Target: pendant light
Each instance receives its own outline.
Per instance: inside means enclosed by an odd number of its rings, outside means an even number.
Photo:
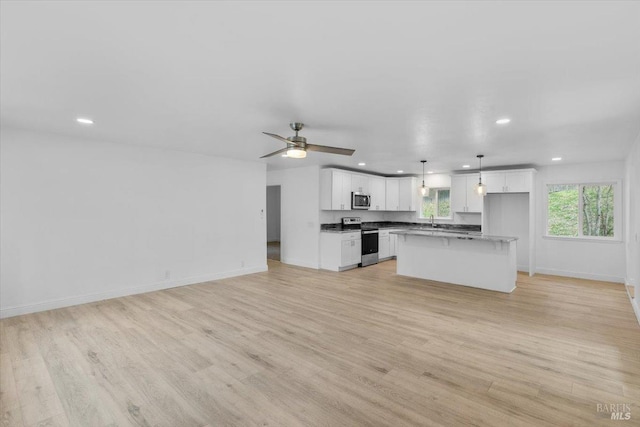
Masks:
[[[476,156],[479,160],[479,181],[475,188],[477,194],[481,196],[485,196],[486,194],[486,185],[482,183],[482,178],[481,174],[482,170],[482,158],[485,156],[481,154]]]
[[[427,195],[429,191],[429,189],[425,184],[425,165],[427,161],[428,160],[421,160],[422,166],[422,172],[423,177],[422,181],[422,185],[420,189],[420,191],[422,195],[423,196]]]

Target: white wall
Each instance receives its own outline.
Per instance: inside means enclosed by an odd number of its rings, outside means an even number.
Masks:
[[[266,192],[267,232],[267,242],[280,242],[281,226],[281,205],[280,186],[268,186]]]
[[[626,236],[626,247],[627,251],[626,258],[626,278],[627,284],[635,287],[635,298],[633,302],[636,313],[640,321],[640,308],[638,304],[640,296],[640,136],[639,134],[626,160],[625,167],[625,173],[627,185],[625,189],[626,210],[625,208],[626,225],[628,224]]]
[[[181,152],[65,138],[58,136],[3,129],[0,138],[1,169],[0,184],[1,242],[0,315],[8,316],[248,273],[266,270],[266,226],[264,217],[266,177],[265,165],[261,163],[237,161]]]
[[[281,185],[281,259],[283,263],[319,269],[320,191],[320,166],[308,166],[297,168],[267,172],[267,185]]]
[[[620,180],[624,190],[625,186],[624,177],[624,162],[608,162],[540,167],[536,176],[536,272],[540,273],[618,282],[623,282],[626,274],[625,265],[625,249],[624,238],[617,242],[603,242],[579,240],[563,240],[542,237],[546,230],[546,213],[544,213],[546,196],[546,185],[551,183],[602,182]],[[622,232],[624,237],[624,226]]]

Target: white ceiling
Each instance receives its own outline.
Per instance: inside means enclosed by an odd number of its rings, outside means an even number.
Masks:
[[[476,167],[476,153],[486,154],[483,165],[550,164],[551,157],[560,156],[569,163],[622,159],[640,130],[640,2],[349,2],[54,2],[1,2],[1,126],[26,128],[109,141],[171,148],[250,160],[285,146],[260,131],[290,136],[289,121],[303,121],[307,126],[301,134],[311,143],[356,148],[353,158],[312,152],[304,161],[277,157],[264,160],[273,169],[315,164],[330,164],[355,167],[360,160],[368,163],[365,169],[385,173],[421,171],[420,158],[429,160],[428,169],[440,172],[459,169],[464,162]],[[96,124],[89,127],[75,123],[76,116],[92,117]],[[494,123],[503,116],[513,120],[504,127]]]

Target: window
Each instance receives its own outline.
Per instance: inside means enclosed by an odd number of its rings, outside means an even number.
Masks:
[[[617,183],[599,183],[595,184],[547,184],[547,236],[558,237],[607,239],[619,239],[620,207],[620,195]]]
[[[422,204],[420,214],[421,212],[420,218],[430,218],[432,214],[436,218],[448,219],[451,218],[450,197],[450,188],[431,188],[428,194],[422,197]]]

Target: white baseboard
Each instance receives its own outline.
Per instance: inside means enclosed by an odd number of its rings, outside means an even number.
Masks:
[[[307,261],[294,259],[286,258],[281,258],[281,262],[284,264],[297,266],[314,269],[319,269],[319,265],[317,264],[311,263]]]
[[[623,277],[604,275],[585,273],[563,270],[543,268],[537,267],[535,272],[538,274],[544,274],[561,276],[578,278],[592,280],[605,281],[619,283],[624,284],[625,280]]]
[[[640,324],[640,308],[638,305],[638,303],[637,298],[635,298],[631,300],[631,304],[635,313],[637,319],[639,324]]]
[[[26,314],[71,306],[104,300],[126,296],[183,286],[233,277],[267,271],[267,265],[256,267],[251,267],[199,276],[191,277],[180,279],[163,281],[147,285],[139,286],[128,288],[69,297],[18,306],[2,308],[0,310],[0,318],[6,318]]]
[[[639,324],[640,324],[640,307],[638,304],[638,297],[634,298],[632,298],[630,293],[627,288],[627,294]],[[635,285],[635,281],[631,279],[628,279],[625,284],[625,285],[630,287]]]

